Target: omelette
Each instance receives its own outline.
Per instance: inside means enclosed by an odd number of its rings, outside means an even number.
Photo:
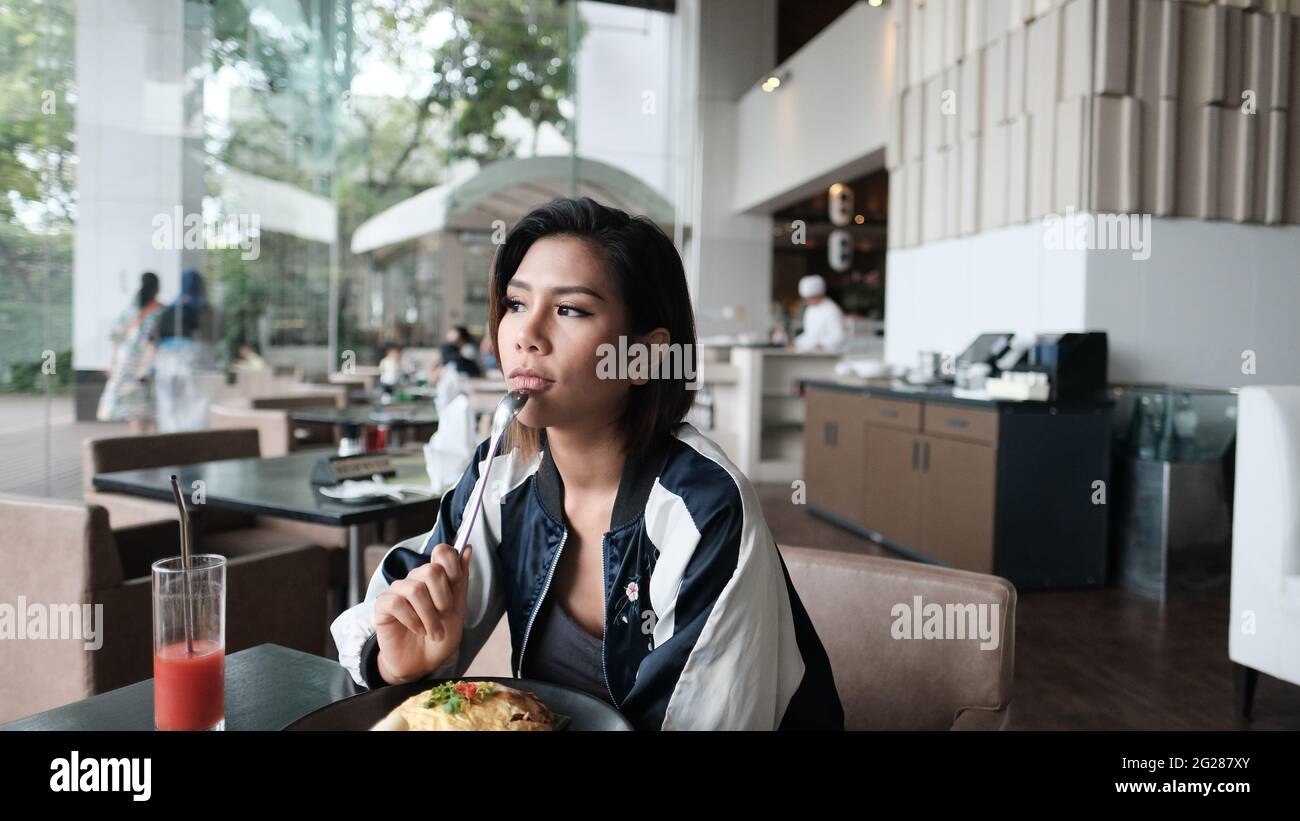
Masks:
[[[373,730],[515,730],[530,731],[555,729],[555,714],[533,694],[494,682],[478,681],[448,681],[406,699],[385,718],[374,726]]]

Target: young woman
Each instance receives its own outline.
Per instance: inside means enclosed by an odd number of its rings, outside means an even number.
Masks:
[[[510,386],[531,394],[491,470],[481,513],[473,522],[461,522],[469,499],[484,470],[488,442],[483,442],[454,491],[444,494],[433,532],[393,547],[372,579],[365,601],[342,614],[331,627],[341,661],[358,683],[372,688],[427,677],[460,677],[505,613],[511,633],[513,674],[577,687],[611,703],[640,729],[730,729],[843,728],[843,714],[825,651],[796,595],[750,484],[716,445],[683,420],[692,402],[691,382],[695,329],[682,263],[670,240],[652,222],[583,199],[554,201],[531,212],[511,231],[496,258],[490,286],[493,301],[489,329]],[[634,356],[666,353],[665,345],[677,346],[678,355],[661,359],[667,367],[639,370]],[[470,546],[458,557],[450,546],[461,526],[470,527]],[[623,350],[629,361],[611,362]]]
[[[141,277],[140,286],[133,304],[120,315],[110,334],[111,347],[109,376],[97,409],[97,418],[101,421],[130,421],[132,433],[145,433],[152,430],[155,418],[153,392],[149,374],[152,366],[156,330],[162,305],[156,298],[159,288],[159,279],[154,272],[144,272]]]

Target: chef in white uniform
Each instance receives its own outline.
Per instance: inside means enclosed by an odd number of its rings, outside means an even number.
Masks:
[[[802,353],[817,350],[836,352],[841,349],[844,337],[843,316],[841,309],[826,296],[826,287],[824,279],[819,274],[802,277],[799,283],[799,293],[806,303],[803,315],[803,332],[794,339],[794,349]]]

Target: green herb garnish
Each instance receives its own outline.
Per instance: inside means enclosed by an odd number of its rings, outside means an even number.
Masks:
[[[473,704],[481,703],[495,693],[495,684],[488,682],[480,684],[463,681],[445,682],[434,687],[424,705],[427,710],[440,705],[448,713],[457,713],[467,703]]]

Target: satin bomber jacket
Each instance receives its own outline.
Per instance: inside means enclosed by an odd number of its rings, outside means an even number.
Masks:
[[[750,483],[716,445],[688,423],[681,423],[662,446],[627,457],[608,530],[602,540],[605,593],[603,676],[612,702],[637,729],[842,729],[844,718],[827,655],[794,588]],[[474,545],[462,641],[457,651],[431,675],[436,678],[460,678],[504,614],[509,626],[513,675],[528,677],[530,634],[568,536],[563,500],[563,483],[543,439],[541,452],[524,458],[514,449],[495,457],[480,513],[472,523],[468,541]],[[339,616],[331,626],[340,662],[358,684],[371,688],[385,686],[377,668],[378,645],[373,622],[374,601],[388,586],[428,560],[434,545],[454,542],[465,509],[482,473],[489,442],[484,440],[454,489],[443,495],[433,531],[393,546],[371,579],[364,600]]]

